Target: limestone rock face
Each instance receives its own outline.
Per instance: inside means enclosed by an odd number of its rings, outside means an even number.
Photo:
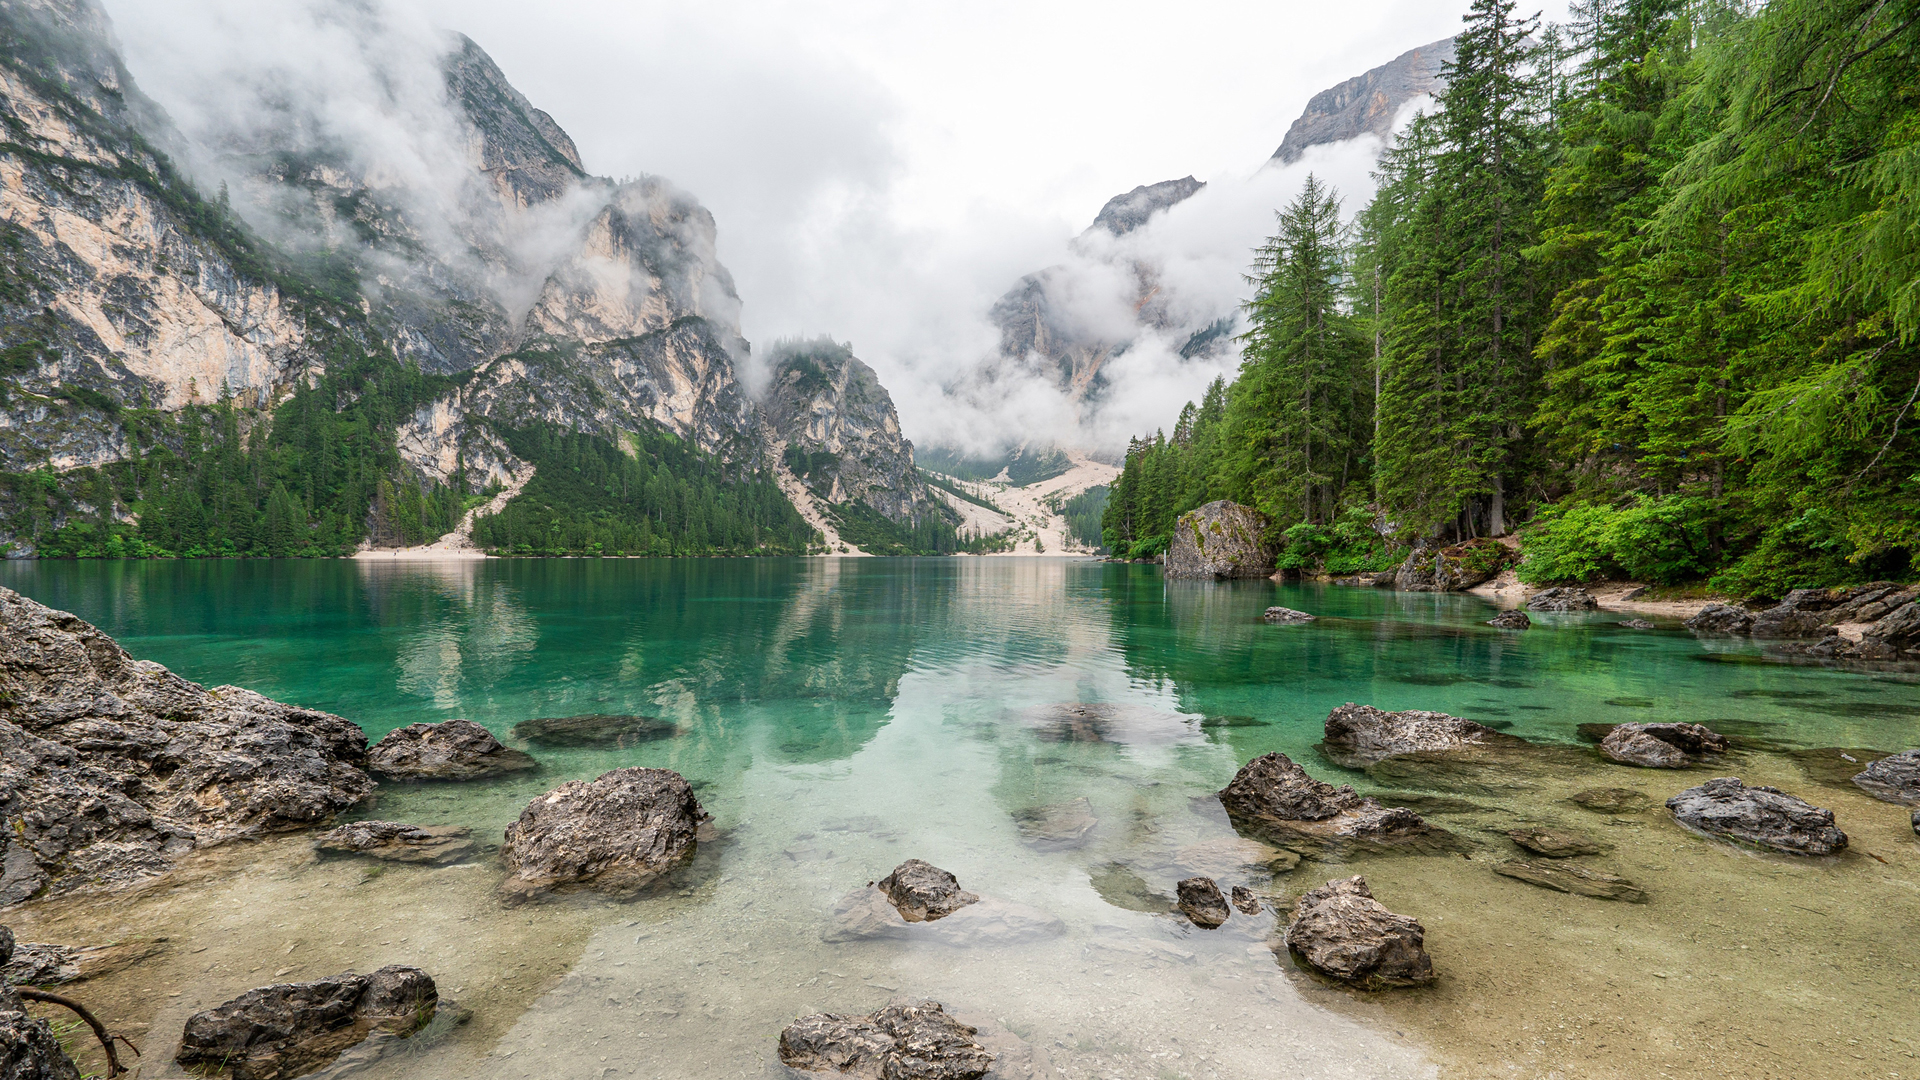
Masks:
[[[1165,558],[1166,576],[1170,579],[1214,579],[1268,577],[1274,572],[1274,556],[1262,537],[1268,523],[1264,515],[1251,508],[1225,500],[1215,500],[1181,516],[1176,523],[1173,537]]]
[[[254,989],[215,1008],[196,1013],[187,1020],[175,1061],[190,1069],[224,1071],[235,1080],[282,1080],[320,1069],[377,1030],[406,1035],[427,1024],[441,1003],[433,979],[418,968],[391,965],[365,976],[350,972],[307,983],[280,984]]]
[[[1529,598],[1526,605],[1529,611],[1550,612],[1569,612],[1598,610],[1598,604],[1585,589],[1567,587],[1547,589]]]
[[[366,740],[361,728],[339,717],[283,704],[237,687],[202,688],[151,662],[135,660],[101,631],[70,614],[50,609],[7,589],[0,589],[0,816],[10,825],[0,840],[0,908],[41,895],[116,888],[165,872],[182,853],[227,841],[319,825],[369,795],[375,784],[365,771]]]
[[[895,906],[902,918],[909,922],[926,922],[939,919],[980,900],[977,894],[960,889],[954,875],[921,860],[909,858],[879,882],[879,888]]]
[[[1847,835],[1835,826],[1833,811],[1815,807],[1774,787],[1746,786],[1736,777],[1714,779],[1669,798],[1666,804],[1679,822],[1702,832],[1770,850],[1799,855],[1832,855],[1848,845]]]
[[[538,763],[527,754],[506,747],[485,728],[469,720],[455,719],[437,723],[415,723],[389,732],[368,750],[368,763],[374,771],[386,777],[403,780],[468,780],[538,768]]]
[[[582,888],[618,896],[632,895],[651,885],[693,851],[698,826],[709,818],[683,776],[666,769],[632,767],[614,770],[591,781],[573,781],[533,800],[506,831],[501,854],[511,874],[501,887],[505,900],[527,899],[558,890]]]
[[[1389,911],[1374,899],[1363,876],[1331,881],[1305,894],[1296,906],[1294,916],[1285,933],[1285,943],[1318,972],[1367,989],[1423,985],[1435,979],[1431,961],[1424,948],[1424,928],[1415,920]]]
[[[1618,724],[1601,740],[1600,749],[1605,756],[1620,763],[1657,768],[1681,768],[1697,762],[1707,755],[1725,753],[1730,744],[1726,738],[1699,724],[1687,723],[1664,723],[1642,724]]]
[[[472,853],[471,829],[455,826],[421,826],[385,821],[358,821],[322,833],[315,841],[316,850],[328,853],[361,855],[385,860],[409,863],[444,863],[456,861]]]
[[[1475,722],[1437,712],[1414,710],[1387,712],[1371,706],[1347,703],[1332,710],[1324,724],[1325,746],[1341,765],[1361,766],[1397,754],[1444,751],[1494,742],[1512,743],[1516,740]]]
[[[996,1058],[974,1039],[979,1031],[952,1018],[938,1002],[922,1001],[914,1004],[893,1004],[867,1016],[817,1014],[799,1018],[780,1033],[778,1057],[788,1068],[859,1080],[976,1080],[992,1070]]]
[[[1891,802],[1920,806],[1920,749],[1911,749],[1873,762],[1852,778],[1854,784],[1875,797]]]
[[[1366,134],[1385,139],[1400,108],[1421,95],[1434,94],[1444,87],[1443,67],[1455,58],[1455,39],[1449,38],[1410,50],[1382,65],[1315,95],[1291,126],[1273,157],[1284,164],[1298,161],[1309,147],[1345,141]]]
[[[1827,626],[1845,623],[1877,623],[1903,608],[1910,608],[1920,596],[1920,586],[1881,582],[1849,588],[1791,590],[1779,605],[1756,614],[1749,631],[1753,637],[1775,639],[1819,637]]]
[[[947,513],[942,503],[931,493],[915,466],[912,444],[902,436],[894,403],[872,369],[843,346],[823,341],[785,349],[778,356],[761,409],[768,445],[778,447],[782,465],[830,506],[862,504],[907,528]]]

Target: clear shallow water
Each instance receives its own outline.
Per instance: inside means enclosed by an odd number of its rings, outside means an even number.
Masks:
[[[1156,568],[1052,559],[6,564],[0,582],[95,622],[136,653],[207,684],[228,682],[355,719],[374,737],[408,722],[466,716],[501,734],[533,716],[635,712],[675,721],[682,735],[618,750],[537,750],[543,773],[497,784],[385,788],[368,817],[468,825],[493,842],[529,799],[565,780],[635,763],[674,768],[692,779],[721,833],[677,891],[623,905],[581,900],[504,910],[492,896],[501,872],[490,858],[442,870],[313,860],[298,837],[222,850],[146,895],[32,910],[14,922],[29,941],[169,936],[160,958],[88,989],[145,1041],[147,1076],[161,1076],[184,1016],[254,985],[394,962],[419,963],[476,1016],[451,1037],[364,1075],[422,1077],[777,1075],[772,1043],[784,1022],[807,1010],[869,1011],[896,995],[936,996],[1003,1040],[1011,1075],[1086,1077],[1397,1076],[1920,1075],[1910,994],[1919,961],[1920,854],[1902,809],[1866,798],[1798,749],[1900,749],[1920,743],[1920,689],[1912,677],[1758,663],[1751,645],[1617,627],[1618,614],[1542,616],[1527,634],[1494,632],[1478,599],[1313,586],[1165,583]],[[1422,919],[1442,982],[1430,990],[1363,996],[1323,986],[1269,950],[1270,916],[1207,934],[1138,907],[1197,870],[1280,897],[1359,871],[1387,906]],[[1234,836],[1208,794],[1268,749],[1369,792],[1467,803],[1432,818],[1476,844],[1473,856],[1309,862],[1278,876],[1221,850]],[[952,869],[968,889],[1056,914],[1066,933],[1035,945],[959,948],[924,942],[825,943],[820,937],[835,899],[912,856]],[[1466,715],[1569,752],[1514,774],[1369,776],[1333,768],[1314,751],[1327,710],[1345,700]],[[1855,849],[1839,860],[1793,861],[1740,854],[1678,830],[1657,804],[1678,789],[1729,772],[1833,806]],[[1491,874],[1490,863],[1518,854],[1500,832],[1524,821],[1570,825],[1603,835],[1615,850],[1594,863],[1645,885],[1652,902],[1630,906],[1544,891]],[[1681,774],[1624,769],[1577,750],[1580,723],[1694,719],[1755,741],[1718,771]],[[1084,795],[1100,819],[1085,848],[1040,852],[1021,842],[1017,813]],[[1598,785],[1642,790],[1656,808],[1608,817],[1570,807],[1565,796]],[[1111,720],[1063,726],[1046,708],[1074,701],[1108,705]],[[1306,627],[1264,626],[1257,614],[1274,602],[1321,615]]]

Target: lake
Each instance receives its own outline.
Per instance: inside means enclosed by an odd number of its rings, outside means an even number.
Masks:
[[[809,1011],[868,1012],[898,996],[933,997],[983,1029],[1009,1077],[1920,1076],[1912,992],[1920,950],[1920,851],[1904,808],[1868,798],[1846,781],[1861,755],[1920,745],[1920,675],[1775,664],[1744,639],[1700,639],[1673,624],[1630,630],[1619,613],[1540,615],[1524,634],[1483,626],[1494,610],[1478,598],[1273,582],[1167,583],[1156,567],[1059,558],[943,559],[33,562],[0,565],[0,583],[98,624],[132,652],[206,685],[230,683],[355,720],[373,738],[410,722],[467,717],[542,760],[540,773],[466,785],[384,785],[365,817],[470,827],[491,846],[528,801],[562,782],[633,764],[673,768],[692,781],[717,833],[669,889],[626,903],[579,897],[507,908],[493,894],[504,873],[491,854],[441,868],[315,858],[304,836],[213,849],[152,889],[10,912],[21,940],[169,939],[153,960],[73,989],[143,1046],[143,1077],[164,1076],[184,1018],[255,986],[401,962],[424,967],[473,1019],[355,1072],[370,1078],[782,1076],[774,1044],[785,1023]],[[1176,881],[1198,872],[1281,902],[1333,878],[1363,873],[1383,905],[1421,920],[1440,981],[1431,988],[1365,994],[1324,983],[1274,948],[1271,912],[1205,932],[1164,911]],[[1249,758],[1277,749],[1322,778],[1417,809],[1464,842],[1450,855],[1284,857],[1238,840],[1213,796]],[[1037,940],[831,940],[835,902],[913,856],[953,871],[965,888],[1057,919]],[[1539,765],[1494,771],[1338,768],[1315,750],[1328,710],[1347,701],[1467,716],[1543,746]],[[1778,787],[1835,810],[1853,845],[1831,860],[1754,855],[1679,829],[1660,804],[1715,774]],[[1603,838],[1610,851],[1584,861],[1644,886],[1649,902],[1631,905],[1548,891],[1492,873],[1520,852],[1504,834],[1521,824],[1574,827]],[[1579,725],[1654,720],[1699,721],[1737,739],[1736,750],[1710,770],[1641,770],[1603,762]],[[648,715],[675,725],[671,736],[593,748],[533,748],[511,736],[517,722],[592,713]],[[1083,797],[1098,821],[1078,846],[1035,838],[1032,812]],[[1598,786],[1632,789],[1649,805],[1594,813],[1567,797]],[[1319,615],[1301,627],[1263,624],[1270,603]]]

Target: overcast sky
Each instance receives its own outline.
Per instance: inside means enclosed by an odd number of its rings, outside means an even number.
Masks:
[[[984,310],[1023,274],[1058,262],[1107,198],[1135,186],[1186,175],[1242,187],[1243,225],[1216,228],[1219,261],[1238,267],[1288,185],[1256,174],[1313,93],[1457,30],[1467,0],[1269,0],[1265,2],[917,2],[758,0],[719,4],[624,0],[340,0],[388,9],[402,22],[465,32],[491,54],[516,86],[574,136],[588,171],[608,176],[663,175],[694,194],[717,216],[721,255],[740,284],[746,336],[762,346],[780,337],[826,334],[851,343],[896,393],[909,433],[938,431],[944,401],[932,383],[994,345]],[[160,98],[229,51],[317,48],[275,13],[331,0],[107,0],[136,78]],[[1197,369],[1164,386],[1126,424],[1169,422],[1183,399],[1213,375]],[[1364,188],[1368,153],[1327,165],[1350,188]],[[1368,194],[1350,189],[1349,212]]]

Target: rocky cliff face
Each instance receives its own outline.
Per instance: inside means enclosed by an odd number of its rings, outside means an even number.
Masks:
[[[1414,98],[1437,92],[1443,84],[1442,69],[1456,57],[1453,37],[1404,52],[1393,60],[1315,95],[1287,132],[1273,157],[1283,163],[1297,162],[1309,147],[1345,141],[1367,133],[1385,139],[1399,109]]]
[[[1103,229],[1115,236],[1123,235],[1146,223],[1152,215],[1185,200],[1200,191],[1206,185],[1190,175],[1181,179],[1140,186],[1127,193],[1115,196],[1106,203],[1095,219],[1091,228]]]
[[[714,218],[690,195],[655,177],[619,183],[589,175],[565,130],[518,91],[477,43],[455,35],[439,61],[446,91],[395,163],[310,121],[316,103],[278,100],[249,87],[233,121],[188,139],[132,85],[97,0],[0,0],[0,246],[0,471],[105,464],[130,453],[124,409],[171,411],[229,396],[241,407],[267,411],[342,354],[387,351],[430,372],[466,375],[457,389],[415,410],[393,434],[402,460],[423,479],[445,482],[461,472],[475,486],[525,473],[493,428],[547,422],[624,441],[624,433],[655,425],[747,469],[769,464],[768,425],[740,387],[735,367],[750,349],[740,333],[740,298],[716,251]],[[852,431],[890,427],[907,467],[884,466],[840,487],[909,517],[926,499],[884,390],[875,399],[846,402]],[[170,162],[193,160],[199,187]],[[909,487],[887,493],[881,477],[903,478]],[[218,199],[200,196],[218,178]]]
[[[825,341],[787,350],[778,358],[762,413],[770,445],[779,450],[783,464],[818,497],[833,505],[864,503],[897,524],[912,526],[944,511],[916,470],[911,443],[902,437],[892,399],[871,368],[844,347]]]

